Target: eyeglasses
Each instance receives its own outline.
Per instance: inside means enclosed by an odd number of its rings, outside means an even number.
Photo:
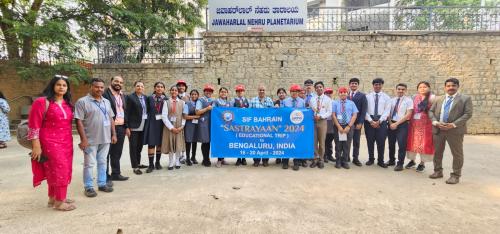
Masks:
[[[57,78],[68,79],[68,77],[63,75],[56,74],[55,76],[54,74],[54,78]]]

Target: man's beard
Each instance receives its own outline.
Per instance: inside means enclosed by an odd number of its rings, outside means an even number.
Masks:
[[[111,88],[115,91],[120,91],[121,90],[121,86],[117,85],[112,85]],[[117,88],[118,86],[118,90]]]

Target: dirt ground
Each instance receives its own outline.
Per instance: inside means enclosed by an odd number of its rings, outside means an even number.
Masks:
[[[498,233],[500,226],[500,136],[467,136],[465,140],[465,162],[461,184],[448,186],[445,182],[451,169],[451,155],[448,149],[445,155],[445,179],[429,180],[433,167],[430,163],[422,174],[413,169],[399,172],[374,166],[339,170],[330,163],[323,169],[302,168],[297,172],[290,170],[283,170],[273,163],[269,168],[247,166],[235,168],[233,160],[228,160],[233,164],[222,168],[205,168],[199,165],[172,171],[163,170],[137,176],[131,172],[128,150],[124,150],[122,162],[123,174],[131,177],[129,181],[115,183],[115,191],[109,194],[101,193],[95,198],[86,198],[83,193],[82,170],[83,154],[79,151],[75,152],[73,179],[68,196],[76,200],[77,209],[71,212],[58,212],[46,207],[47,184],[34,189],[31,185],[31,170],[26,150],[11,141],[7,149],[0,150],[0,233],[116,233],[119,228],[125,233],[416,233]],[[367,160],[365,142],[362,138],[361,155],[362,162]],[[165,166],[167,162],[165,155],[162,160]],[[197,159],[201,159],[200,151]]]

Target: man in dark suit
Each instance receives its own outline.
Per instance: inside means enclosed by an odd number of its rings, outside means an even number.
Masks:
[[[107,170],[108,180],[120,181],[124,181],[128,179],[128,177],[122,176],[120,169],[120,161],[122,153],[125,136],[126,125],[125,120],[125,95],[121,92],[124,82],[123,78],[120,76],[115,76],[111,78],[111,83],[109,87],[105,89],[103,96],[105,98],[110,102],[112,110],[115,115],[113,119],[115,123],[115,128],[117,136],[117,140],[116,144],[111,144],[110,147],[107,158]],[[109,169],[109,165],[111,165],[111,175]]]
[[[366,113],[367,109],[367,102],[366,95],[358,90],[359,85],[360,81],[358,78],[354,77],[355,78],[350,79],[349,84],[350,90],[349,94],[347,98],[354,102],[359,112],[357,114],[353,136],[353,151],[352,153],[353,159],[352,161],[354,165],[361,167],[362,163],[359,160],[359,152],[360,142],[361,130],[363,126]]]
[[[461,170],[463,166],[464,155],[463,154],[463,141],[464,135],[467,131],[466,124],[468,120],[472,117],[473,109],[471,97],[457,93],[459,86],[459,80],[455,78],[451,78],[445,81],[445,89],[446,95],[440,97],[434,102],[429,111],[429,116],[432,120],[433,128],[433,140],[435,148],[434,161],[434,173],[429,177],[432,179],[443,178],[442,160],[446,142],[448,142],[453,158],[453,173],[450,174],[450,178],[445,182],[448,184],[457,184],[461,175]]]

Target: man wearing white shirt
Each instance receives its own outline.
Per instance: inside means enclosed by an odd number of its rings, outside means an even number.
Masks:
[[[387,120],[390,114],[390,108],[391,106],[390,97],[382,91],[384,80],[381,78],[376,78],[372,81],[373,89],[374,91],[370,93],[366,96],[368,104],[367,112],[365,118],[365,133],[367,141],[369,155],[369,159],[366,163],[367,167],[373,165],[375,160],[374,153],[374,144],[377,143],[377,150],[378,154],[377,165],[383,168],[388,168],[384,161],[385,142],[387,135]]]
[[[389,153],[389,161],[385,164],[388,166],[392,166],[396,165],[396,160],[395,156],[396,150],[396,141],[398,145],[398,160],[397,165],[394,170],[397,171],[403,171],[404,160],[406,156],[406,150],[408,131],[408,122],[411,117],[413,110],[413,102],[411,98],[405,96],[407,89],[407,85],[402,83],[401,83],[396,86],[396,94],[397,96],[391,99],[391,105],[389,119],[388,123],[389,125],[388,133]]]
[[[332,113],[332,100],[328,96],[324,94],[324,85],[322,81],[319,81],[314,84],[314,86],[317,95],[313,95],[310,100],[309,105],[314,112],[315,128],[314,135],[315,157],[313,161],[309,167],[313,168],[317,166],[321,169],[324,167],[323,158],[324,160],[325,145],[325,141],[327,129],[327,119]]]

